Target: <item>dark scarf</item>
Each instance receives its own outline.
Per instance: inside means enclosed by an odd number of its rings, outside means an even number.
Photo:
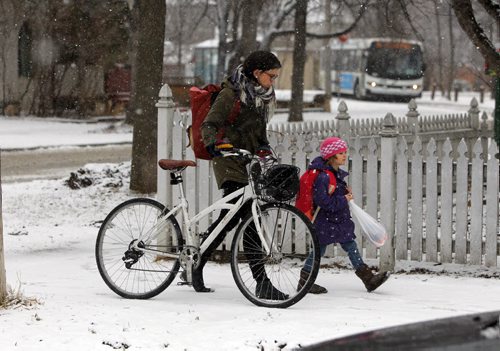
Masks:
[[[234,71],[232,75],[229,79],[240,95],[240,101],[247,106],[254,105],[258,111],[262,112],[268,122],[274,113],[275,105],[275,94],[272,86],[268,89],[264,88],[255,81],[248,78],[243,72],[243,66],[239,65]]]

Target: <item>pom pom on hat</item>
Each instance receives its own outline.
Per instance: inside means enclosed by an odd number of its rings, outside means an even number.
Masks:
[[[320,146],[320,154],[323,159],[327,160],[331,157],[339,153],[348,151],[347,150],[347,143],[343,140],[337,137],[329,137],[322,142]]]

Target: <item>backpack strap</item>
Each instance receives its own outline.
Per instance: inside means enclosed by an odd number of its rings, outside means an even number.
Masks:
[[[241,111],[241,103],[239,99],[240,98],[235,97],[235,101],[234,102],[233,107],[228,118],[228,123],[231,124],[236,120],[239,115]]]
[[[322,170],[329,176],[329,180],[328,195],[330,196],[332,195],[336,188],[336,180],[335,176],[332,171],[326,170]],[[311,221],[313,224],[321,208],[318,205],[317,207]]]
[[[335,190],[337,186],[336,178],[335,177],[334,173],[328,170],[323,171],[329,176],[329,185],[328,194],[331,196]]]
[[[235,94],[233,106],[227,119],[225,123],[225,126],[221,128],[220,129],[217,134],[217,139],[221,139],[224,137],[225,131],[225,127],[229,126],[235,122],[241,111],[241,101]]]

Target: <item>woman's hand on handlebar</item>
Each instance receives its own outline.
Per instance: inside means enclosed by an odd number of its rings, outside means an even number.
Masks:
[[[225,153],[233,151],[234,147],[230,142],[229,140],[225,139],[221,140],[219,140],[214,143],[207,145],[206,148],[207,152],[212,156],[212,158],[224,156],[224,152]]]

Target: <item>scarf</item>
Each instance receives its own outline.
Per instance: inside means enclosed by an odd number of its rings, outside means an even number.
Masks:
[[[254,105],[259,112],[262,113],[265,119],[267,123],[274,113],[275,105],[275,93],[273,87],[266,89],[254,81],[249,79],[243,72],[243,66],[239,65],[234,71],[229,80],[240,95],[240,101],[247,106]]]

